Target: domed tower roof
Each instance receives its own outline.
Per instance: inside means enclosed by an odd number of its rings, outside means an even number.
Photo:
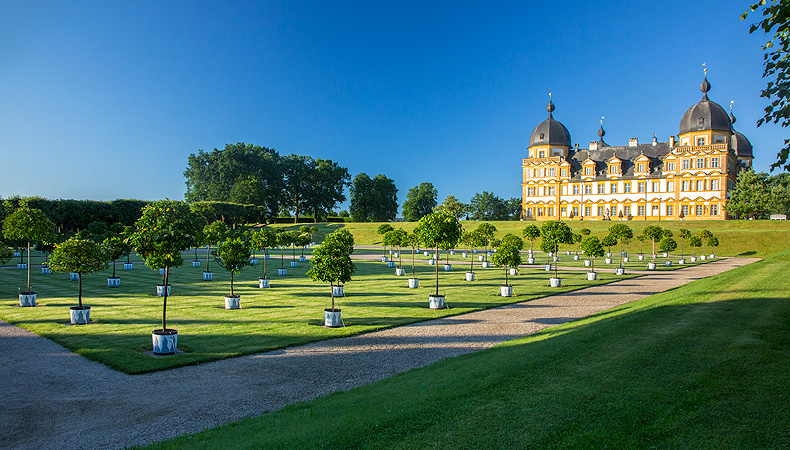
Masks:
[[[679,135],[695,131],[715,130],[724,131],[732,131],[730,119],[725,109],[717,103],[709,100],[707,93],[711,88],[711,86],[706,77],[700,86],[703,96],[701,100],[686,111],[680,122],[679,131]]]
[[[531,134],[529,142],[529,147],[537,145],[555,145],[571,147],[571,137],[567,128],[560,122],[554,119],[552,114],[555,109],[555,105],[550,101],[546,108],[549,113],[548,118],[542,122],[535,128]]]
[[[741,133],[733,129],[733,138],[732,144],[738,158],[753,158],[753,150],[752,145],[748,139]],[[735,116],[730,112],[729,118],[733,126],[736,120]]]

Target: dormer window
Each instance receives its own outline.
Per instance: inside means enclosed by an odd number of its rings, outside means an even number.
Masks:
[[[592,169],[589,167],[585,167],[584,172],[584,174],[589,176],[590,175],[592,174]]]
[[[610,167],[609,165],[608,172],[611,174],[616,174],[618,173],[617,166],[615,165],[611,165]]]
[[[704,119],[703,117],[699,117],[697,120],[697,125],[701,127],[704,126]]]
[[[539,153],[539,158],[544,158],[545,156],[545,152],[544,150],[540,150]]]
[[[638,171],[640,172],[644,172],[645,170],[645,165],[644,163],[640,163],[639,165],[638,163]]]
[[[540,140],[544,140],[545,133],[544,135],[544,133],[540,133],[540,137],[539,138]]]

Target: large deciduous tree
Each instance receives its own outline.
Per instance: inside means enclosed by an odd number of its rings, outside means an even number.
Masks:
[[[458,219],[465,215],[469,206],[459,201],[454,195],[450,195],[445,199],[443,203],[436,207],[436,211],[444,211],[452,215]]]
[[[284,183],[283,172],[280,163],[281,157],[275,150],[251,144],[238,143],[236,144],[227,144],[224,149],[207,152],[201,150],[189,156],[187,168],[184,173],[187,187],[185,198],[187,202],[206,201],[220,201],[263,206],[268,217],[276,217],[281,206]]]
[[[372,180],[366,173],[360,173],[354,177],[351,184],[350,213],[353,220],[357,222],[365,222],[369,221],[380,222],[385,222],[394,220],[397,214],[397,189],[393,180],[382,174],[378,174]]]
[[[477,193],[471,198],[468,211],[469,218],[477,220],[509,220],[512,215],[511,207],[508,203],[492,193],[484,191],[481,193]]]
[[[763,77],[769,80],[767,86],[761,93],[761,97],[768,99],[769,104],[765,109],[765,114],[757,123],[758,127],[769,122],[780,123],[782,127],[790,126],[790,78],[788,74],[790,67],[790,4],[785,0],[760,0],[750,6],[749,10],[743,13],[740,19],[746,19],[750,13],[759,11],[762,16],[761,20],[751,25],[750,34],[760,29],[770,38],[762,47],[765,52],[764,57],[764,70]],[[790,139],[784,139],[784,147],[777,153],[777,159],[771,166],[771,171],[779,167],[790,172],[790,164],[788,160],[790,153]]]
[[[403,205],[403,218],[407,221],[418,221],[423,217],[433,212],[437,205],[437,197],[438,193],[431,182],[423,182],[408,191],[406,199]]]

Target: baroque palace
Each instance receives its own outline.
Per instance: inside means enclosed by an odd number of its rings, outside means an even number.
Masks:
[[[550,116],[534,129],[530,137],[527,157],[523,159],[522,216],[528,220],[572,219],[581,220],[605,220],[625,218],[660,220],[665,219],[727,219],[724,209],[729,190],[734,188],[737,173],[740,169],[751,167],[753,156],[751,144],[744,135],[734,130],[735,117],[707,96],[712,86],[705,77],[701,85],[702,99],[686,111],[680,122],[678,137],[670,136],[669,142],[658,142],[654,135],[652,143],[640,144],[636,138],[630,138],[627,146],[610,146],[604,140],[603,120],[598,132],[599,140],[590,143],[588,149],[580,149],[578,144],[572,146],[570,133],[564,125],[552,117],[556,106],[550,101],[546,108]]]

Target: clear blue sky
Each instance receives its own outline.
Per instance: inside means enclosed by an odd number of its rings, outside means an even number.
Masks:
[[[702,63],[707,62],[711,99],[726,107],[735,102],[736,127],[754,144],[756,170],[767,171],[787,133],[778,126],[755,127],[767,102],[760,97],[763,35],[747,33],[751,21],[738,18],[751,1],[683,2],[493,2],[325,1],[203,2],[33,1],[0,1],[0,196],[18,195],[101,200],[183,198],[188,154],[223,147],[226,143],[247,142],[274,148],[282,154],[294,153],[335,160],[352,173],[384,174],[396,181],[401,203],[410,188],[426,180],[438,187],[440,203],[450,193],[467,202],[475,192],[491,191],[503,198],[520,196],[521,161],[532,129],[546,117],[547,91],[554,93],[555,115],[570,130],[573,142],[584,146],[596,139],[601,115],[610,145],[625,145],[632,136],[648,142],[655,133],[662,142],[677,132],[682,113],[701,98]]]

